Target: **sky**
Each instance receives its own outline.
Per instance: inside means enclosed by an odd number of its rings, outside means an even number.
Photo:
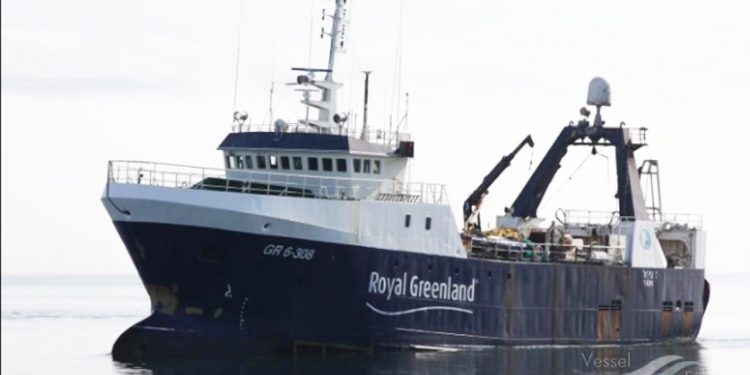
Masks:
[[[345,84],[339,92],[339,109],[361,113],[364,70],[371,70],[369,124],[385,129],[406,113],[405,94],[409,94],[407,127],[416,142],[416,157],[410,169],[411,180],[446,184],[457,223],[462,202],[500,158],[531,133],[538,147],[523,150],[491,189],[483,209],[485,222],[509,206],[562,127],[578,119],[590,78],[603,76],[611,85],[613,107],[602,109],[606,124],[648,128],[648,146],[636,152],[636,158],[660,160],[663,206],[665,212],[701,214],[708,234],[708,273],[747,272],[744,260],[750,248],[746,235],[750,203],[747,194],[750,124],[750,36],[750,5],[742,1],[535,1],[351,0],[345,52],[338,56],[335,78]],[[294,80],[293,66],[325,67],[328,41],[319,39],[322,9],[333,10],[333,1],[303,0],[198,2],[194,1],[92,1],[8,0],[0,3],[2,59],[1,111],[2,173],[2,275],[135,275],[135,270],[100,200],[105,185],[107,160],[146,160],[212,167],[223,166],[218,144],[231,129],[238,36],[240,43],[237,108],[248,111],[253,123],[268,122],[269,88],[274,81],[273,115],[293,122],[305,115],[297,93],[283,84]],[[540,216],[552,217],[557,208],[615,211],[616,179],[613,150],[600,149],[600,156],[588,157],[590,148],[571,149],[540,207]]]

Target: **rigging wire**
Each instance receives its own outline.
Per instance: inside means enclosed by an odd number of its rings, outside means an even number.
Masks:
[[[274,94],[275,74],[275,56],[276,46],[277,16],[277,12],[276,8],[274,8],[271,21],[272,25],[271,30],[272,30],[271,41],[271,78],[269,98],[269,108],[268,113],[269,121],[269,125],[274,122],[273,115],[273,98]]]
[[[315,0],[311,0],[310,22],[309,33],[308,56],[308,68],[312,68],[312,53],[313,35],[313,31],[315,15],[314,16],[315,4]]]
[[[554,193],[545,200],[544,199],[540,205],[542,207],[544,202],[549,202],[553,200],[567,184],[569,182],[574,178],[577,173],[586,162],[588,161],[592,154],[588,153],[586,157],[578,166],[572,173],[558,188]]]
[[[349,91],[347,100],[349,108],[349,116],[354,118],[347,122],[348,127],[350,126],[356,134],[357,122],[357,117],[354,108],[355,103],[353,99],[354,77],[354,63],[352,62],[353,58],[354,50],[351,46],[357,43],[352,43],[352,29],[348,23],[346,30],[348,41],[347,46],[348,50],[353,52],[349,54],[349,85]],[[352,19],[353,15],[352,14],[353,5],[350,1],[348,5],[347,16],[346,15],[347,21]]]
[[[611,182],[610,181],[610,168],[609,157],[606,155],[601,151],[600,150],[597,154],[597,156],[601,156],[602,157],[606,160],[607,174],[607,183]]]
[[[242,28],[243,4],[243,0],[239,0],[240,9],[239,12],[238,37],[237,47],[236,52],[236,66],[235,73],[234,92],[233,107],[233,111],[237,110],[236,102],[237,104],[238,84],[240,57],[241,44]]]
[[[268,124],[269,130],[271,130],[273,125],[273,101],[275,90],[275,62],[276,38],[277,12],[275,7],[271,14],[271,44],[270,63],[271,77],[269,93],[269,106],[260,124]]]
[[[611,175],[610,168],[610,159],[608,155],[601,151],[600,151],[595,155],[604,157],[607,170],[606,181],[608,187],[609,189],[610,179],[610,173]],[[617,210],[619,209],[619,204],[616,203],[614,209]],[[616,202],[616,199],[615,201],[612,202]]]
[[[397,121],[400,121],[400,106],[402,62],[402,52],[403,30],[403,22],[404,4],[405,0],[400,0],[399,19],[399,23],[396,48],[394,73],[393,80],[390,115],[389,117],[392,122],[394,102],[396,107],[396,117]]]

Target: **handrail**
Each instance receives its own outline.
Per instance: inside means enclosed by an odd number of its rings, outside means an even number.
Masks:
[[[394,147],[398,146],[400,141],[407,141],[411,140],[411,133],[387,131],[376,129],[366,130],[364,136],[364,140],[373,143],[377,143]],[[330,133],[321,133],[320,128],[307,125],[300,123],[290,123],[283,133],[304,133],[325,134],[340,135],[359,138],[362,137],[362,130],[358,129],[342,127],[330,129]],[[232,133],[263,132],[277,132],[273,124],[234,124],[232,127]]]
[[[130,211],[129,210],[120,208],[110,197],[109,193],[110,183],[112,180],[112,161],[108,162],[108,171],[107,182],[105,188],[105,196],[107,200],[115,209],[121,213],[126,215],[130,215]]]
[[[541,261],[547,261],[585,263],[605,263],[624,264],[624,253],[627,247],[623,246],[591,244],[584,244],[579,247],[573,244],[553,243],[548,242],[536,243],[528,243],[518,242],[518,245],[488,241],[478,247],[486,252],[513,254],[513,256],[508,256],[517,260],[530,257],[535,258]],[[603,251],[612,256],[609,260],[595,259],[590,259],[594,251]],[[573,257],[571,261],[564,258],[559,258],[561,254],[572,253]],[[553,254],[557,254],[558,260],[552,260]],[[479,253],[472,252],[472,255],[484,256]]]
[[[366,200],[436,204],[448,204],[448,197],[444,185],[393,180],[350,178],[333,176],[271,172],[262,172],[250,170],[230,170],[176,164],[121,160],[108,162],[108,183],[142,184],[178,188],[185,188],[274,195],[298,196],[312,198],[348,200]]]
[[[617,211],[601,211],[560,209],[563,219],[563,224],[576,224],[581,225],[585,224],[594,225],[613,225],[625,221],[634,221],[634,217],[621,217]],[[702,216],[697,214],[681,213],[660,213],[656,212],[649,215],[649,220],[658,222],[675,224],[698,229],[702,229]]]

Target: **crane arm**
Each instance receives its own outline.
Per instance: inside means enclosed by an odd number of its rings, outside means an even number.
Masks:
[[[503,157],[492,170],[483,180],[481,183],[471,194],[465,201],[463,206],[464,220],[465,225],[475,217],[479,210],[479,207],[484,196],[488,193],[488,189],[505,169],[509,166],[512,160],[522,147],[527,144],[531,147],[534,147],[534,142],[529,134],[511,153]]]

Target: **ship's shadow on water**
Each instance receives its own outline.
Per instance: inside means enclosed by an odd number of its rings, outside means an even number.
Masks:
[[[556,374],[630,374],[637,375],[664,374],[708,374],[700,357],[702,346],[696,343],[679,343],[618,346],[575,346],[517,347],[451,352],[387,352],[367,354],[360,353],[310,354],[294,356],[276,356],[247,359],[202,359],[198,358],[163,360],[139,364],[116,363],[122,373],[187,374],[374,374],[382,375],[391,374],[526,374],[533,375]]]

